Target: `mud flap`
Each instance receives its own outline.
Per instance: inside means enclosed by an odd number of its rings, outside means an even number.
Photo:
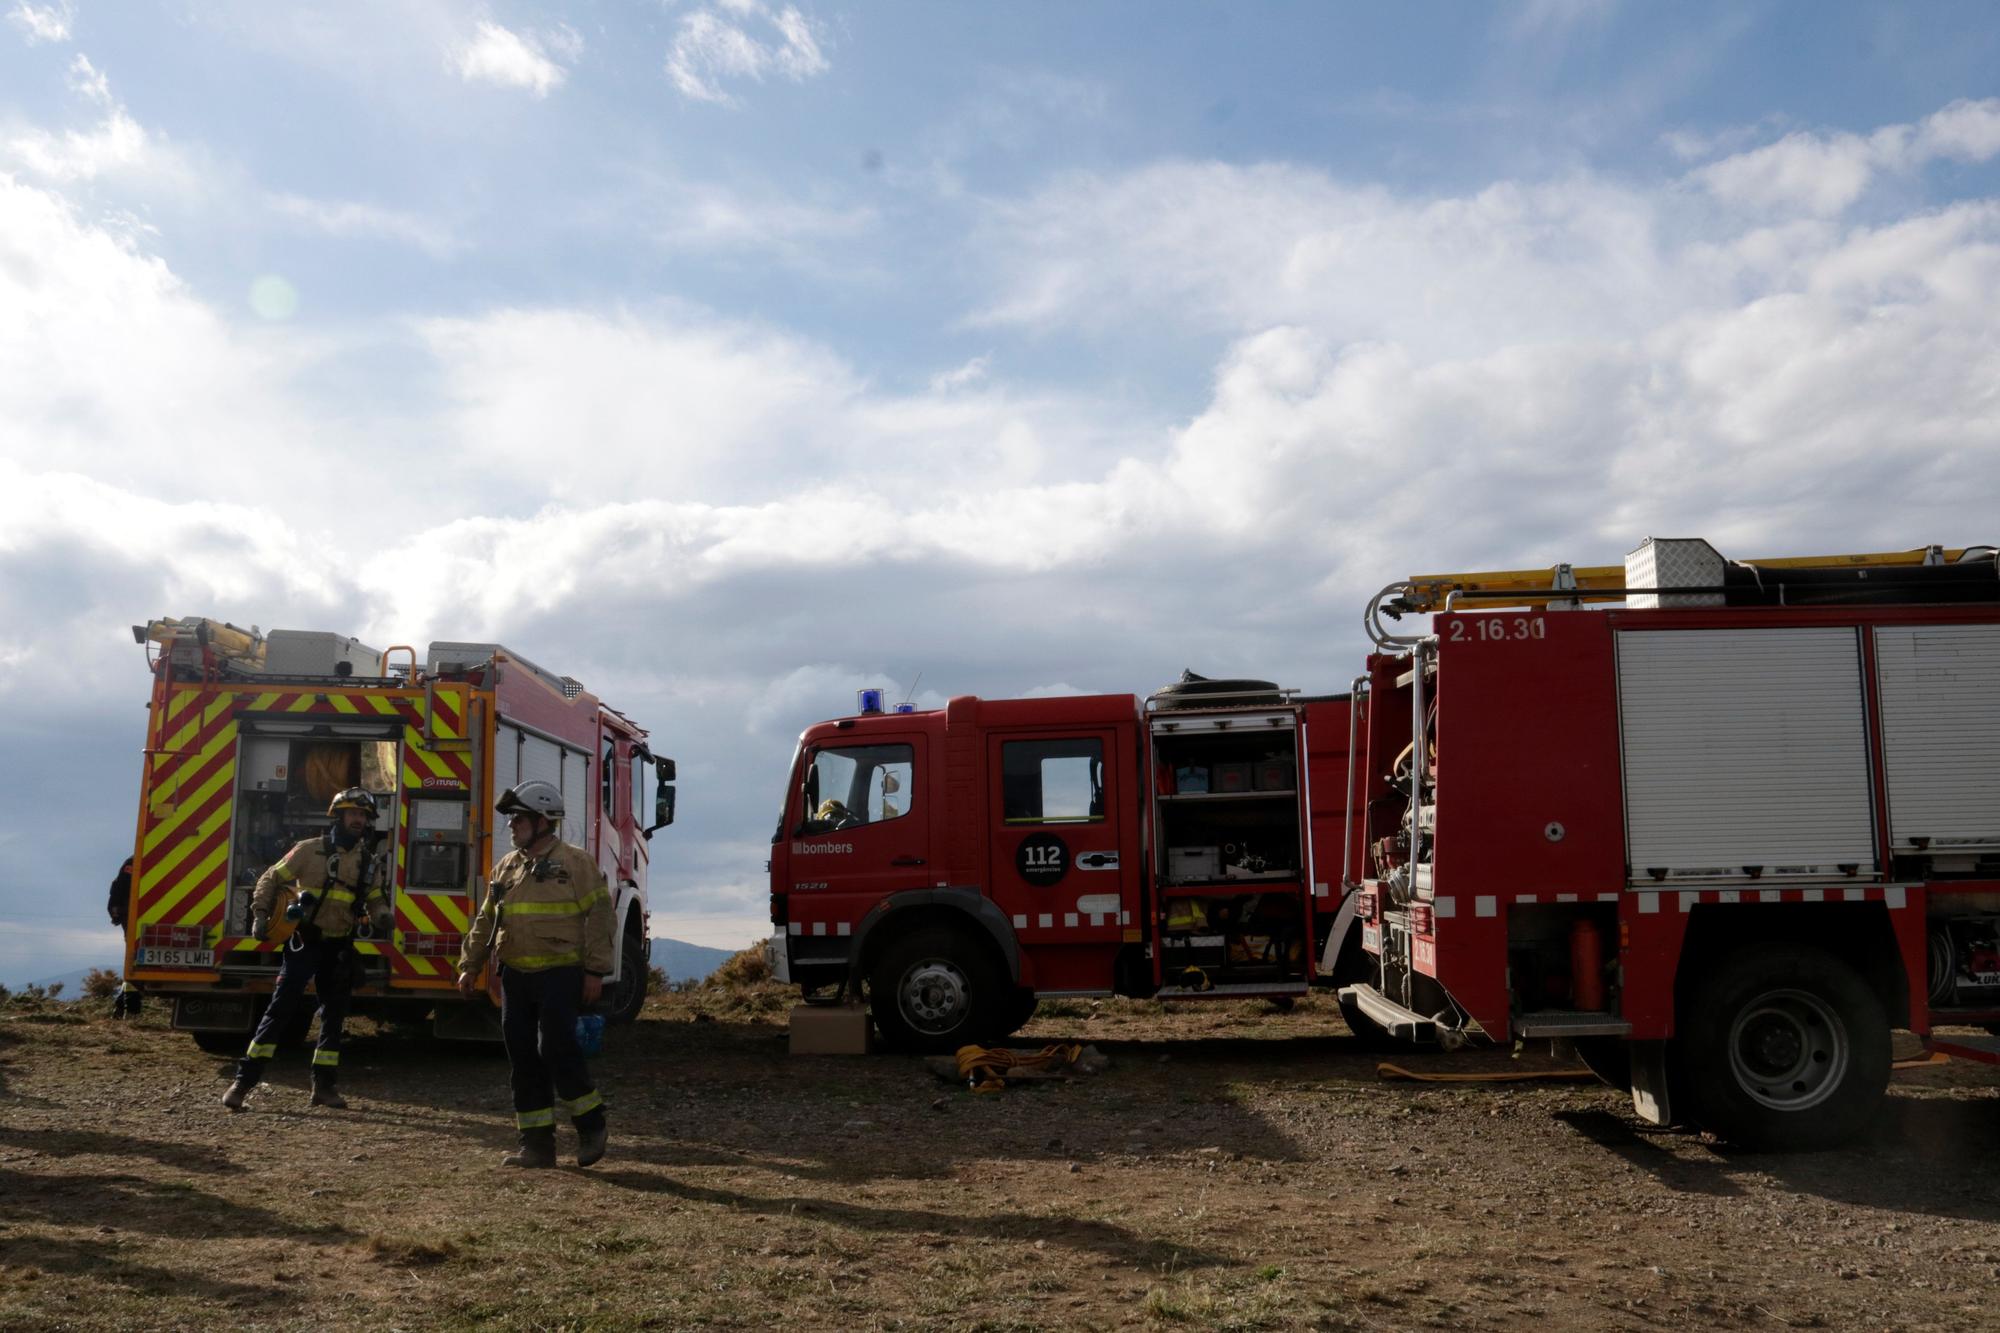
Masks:
[[[1659,1126],[1672,1124],[1672,1109],[1668,1090],[1667,1045],[1666,1041],[1632,1041],[1627,1043],[1630,1055],[1632,1082],[1632,1097],[1635,1113],[1647,1123]]]

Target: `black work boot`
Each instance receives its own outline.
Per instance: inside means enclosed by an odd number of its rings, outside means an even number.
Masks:
[[[336,1071],[329,1067],[315,1067],[312,1072],[312,1090],[309,1105],[316,1107],[326,1107],[334,1109],[346,1109],[348,1104],[336,1089]]]
[[[233,1113],[241,1111],[249,1094],[260,1083],[262,1062],[246,1059],[241,1062],[235,1079],[222,1098],[223,1107]]]
[[[578,1137],[577,1154],[576,1160],[579,1167],[588,1167],[602,1159],[605,1154],[607,1145],[607,1128],[605,1114],[600,1110],[577,1119],[574,1123]]]
[[[530,1169],[553,1168],[556,1164],[556,1154],[553,1127],[521,1131],[520,1148],[502,1157],[502,1165]]]

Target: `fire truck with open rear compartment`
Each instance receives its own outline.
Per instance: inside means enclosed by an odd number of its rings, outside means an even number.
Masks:
[[[1958,1055],[1991,1060],[2000,1043],[1990,1036],[1933,1036],[1934,1028],[2000,1024],[2000,577],[1992,547],[1733,563],[1700,540],[1647,540],[1619,567],[1416,577],[1378,593],[1367,618],[1379,648],[1355,686],[1358,734],[1349,769],[1363,872],[1353,892],[1369,973],[1342,990],[1345,1004],[1388,1032],[1411,1038],[1566,1038],[1606,1080],[1628,1088],[1643,1119],[1689,1121],[1751,1146],[1816,1147],[1852,1136],[1866,1124],[1887,1086],[1891,1029],[1905,1028]],[[1428,632],[1396,634],[1382,616],[1433,615]]]
[[[1299,995],[1334,978],[1327,942],[1345,940],[1340,859],[1350,723],[1346,697],[1305,698],[1262,681],[1209,681],[1193,676],[1142,701],[1131,694],[1001,701],[956,697],[940,710],[883,712],[878,691],[865,691],[862,713],[809,727],[796,755],[771,858],[772,956],[779,976],[813,994],[867,992],[877,1027],[889,1044],[935,1050],[1006,1036],[1024,1023],[1041,997],[1123,995],[1190,1001]]]
[[[134,640],[148,646],[153,676],[127,917],[126,983],[142,993],[172,999],[174,1027],[189,1030],[204,1049],[235,1053],[272,990],[288,927],[281,919],[267,942],[250,937],[251,895],[259,875],[297,841],[325,831],[329,797],[354,785],[376,795],[381,849],[374,879],[391,889],[395,925],[387,938],[375,936],[365,919],[357,930],[355,1011],[418,1019],[429,1011],[441,1036],[498,1036],[485,1002],[461,1003],[452,983],[464,933],[509,838],[491,812],[498,794],[519,780],[546,779],[563,790],[567,812],[561,836],[595,855],[614,896],[615,970],[605,986],[604,1012],[616,1022],[637,1016],[648,979],[647,889],[650,836],[673,818],[675,765],[649,748],[647,732],[568,677],[556,675],[495,643],[435,642],[420,663],[412,647],[377,650],[332,633],[274,630],[266,635],[200,617],[135,625]]]

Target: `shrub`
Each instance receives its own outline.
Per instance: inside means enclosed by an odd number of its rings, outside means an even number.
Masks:
[[[726,960],[713,972],[704,984],[709,987],[723,989],[739,989],[757,986],[771,980],[771,971],[764,944],[759,943],[737,953]]]
[[[88,998],[103,999],[112,997],[116,992],[121,982],[119,974],[107,968],[91,968],[83,978],[82,985],[83,994]]]

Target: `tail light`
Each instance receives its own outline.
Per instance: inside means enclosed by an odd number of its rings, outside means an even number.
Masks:
[[[1418,935],[1429,936],[1434,933],[1435,916],[1434,909],[1430,904],[1418,903],[1411,906],[1411,920],[1413,928]]]

